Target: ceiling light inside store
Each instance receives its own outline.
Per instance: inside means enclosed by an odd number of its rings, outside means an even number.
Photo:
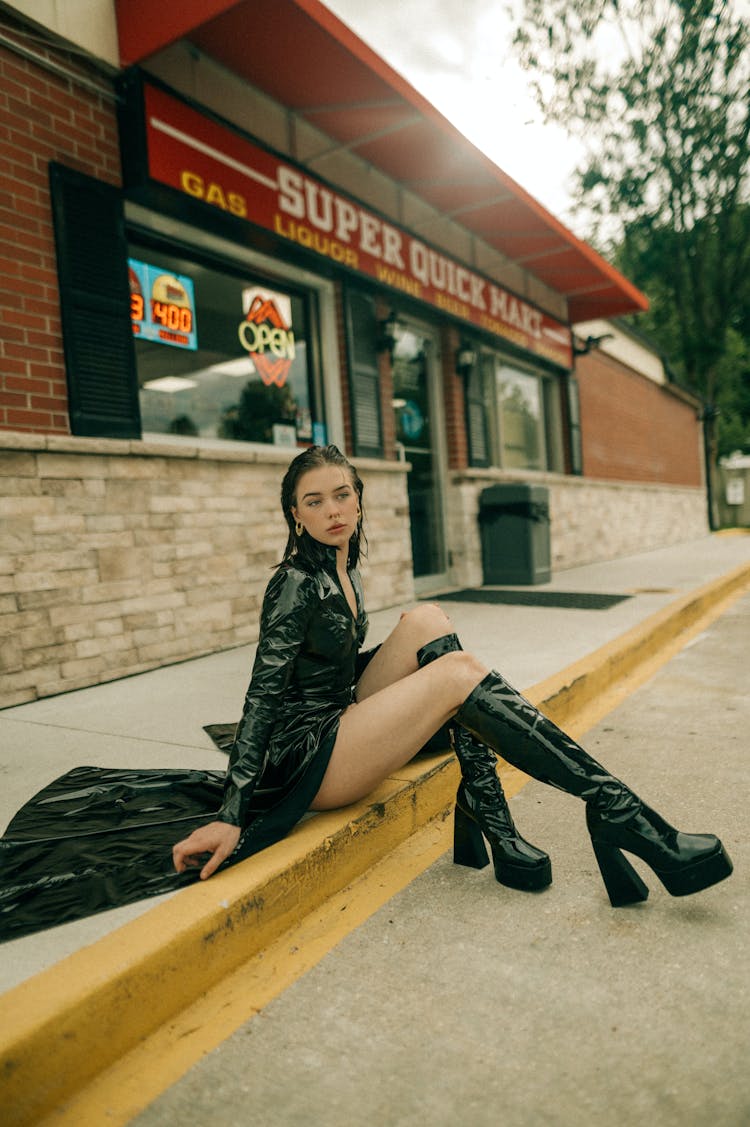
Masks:
[[[175,376],[166,376],[145,382],[142,386],[144,390],[156,391],[166,393],[172,393],[196,387],[198,383],[194,380]]]
[[[243,377],[251,375],[256,371],[255,366],[249,357],[241,357],[236,359],[222,362],[209,366],[207,371],[214,374],[220,374],[235,377]]]

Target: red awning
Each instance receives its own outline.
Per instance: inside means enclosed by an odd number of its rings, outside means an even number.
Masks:
[[[152,0],[116,0],[121,61],[124,66],[140,63],[178,39],[187,39],[207,55],[290,109],[332,139],[328,152],[344,148],[374,166],[567,298],[571,323],[647,309],[647,298],[474,146],[424,98],[318,0],[187,0],[155,6]],[[314,169],[324,175],[324,166],[308,161]],[[431,232],[421,228],[418,233],[429,241]]]

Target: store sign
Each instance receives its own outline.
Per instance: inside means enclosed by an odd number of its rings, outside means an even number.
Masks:
[[[133,259],[128,259],[130,291],[131,319],[134,337],[190,350],[197,350],[197,339],[194,292],[192,279],[186,276],[172,274],[159,267]]]
[[[295,357],[295,342],[292,324],[291,301],[287,296],[259,287],[250,287],[243,290],[242,299],[245,319],[239,323],[238,332],[241,345],[247,350],[265,386],[283,387],[286,382],[292,362]]]
[[[571,333],[567,325],[551,317],[459,262],[421,241],[289,163],[203,115],[162,90],[145,84],[144,93],[149,174],[152,178],[234,216],[271,231],[278,236],[491,333],[568,369],[572,366]]]

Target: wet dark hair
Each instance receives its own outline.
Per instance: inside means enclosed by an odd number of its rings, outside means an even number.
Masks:
[[[337,466],[348,474],[356,491],[362,516],[349,542],[348,567],[357,567],[362,555],[366,555],[366,539],[362,527],[364,517],[363,496],[364,485],[355,468],[335,445],[308,447],[292,460],[283,478],[281,488],[281,505],[289,533],[281,564],[292,560],[307,568],[315,569],[321,566],[326,557],[325,545],[316,540],[305,531],[298,537],[295,531],[295,519],[291,510],[297,501],[297,486],[302,476],[311,470],[327,466]]]

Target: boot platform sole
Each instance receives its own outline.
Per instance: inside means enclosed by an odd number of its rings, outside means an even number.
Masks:
[[[680,869],[669,872],[654,870],[656,875],[670,894],[676,897],[688,895],[711,886],[730,876],[733,871],[733,865],[722,844],[720,842],[714,852]]]
[[[524,891],[541,891],[550,886],[552,881],[551,861],[548,859],[535,868],[518,867],[504,861],[494,864],[495,875],[497,882],[512,889]]]

